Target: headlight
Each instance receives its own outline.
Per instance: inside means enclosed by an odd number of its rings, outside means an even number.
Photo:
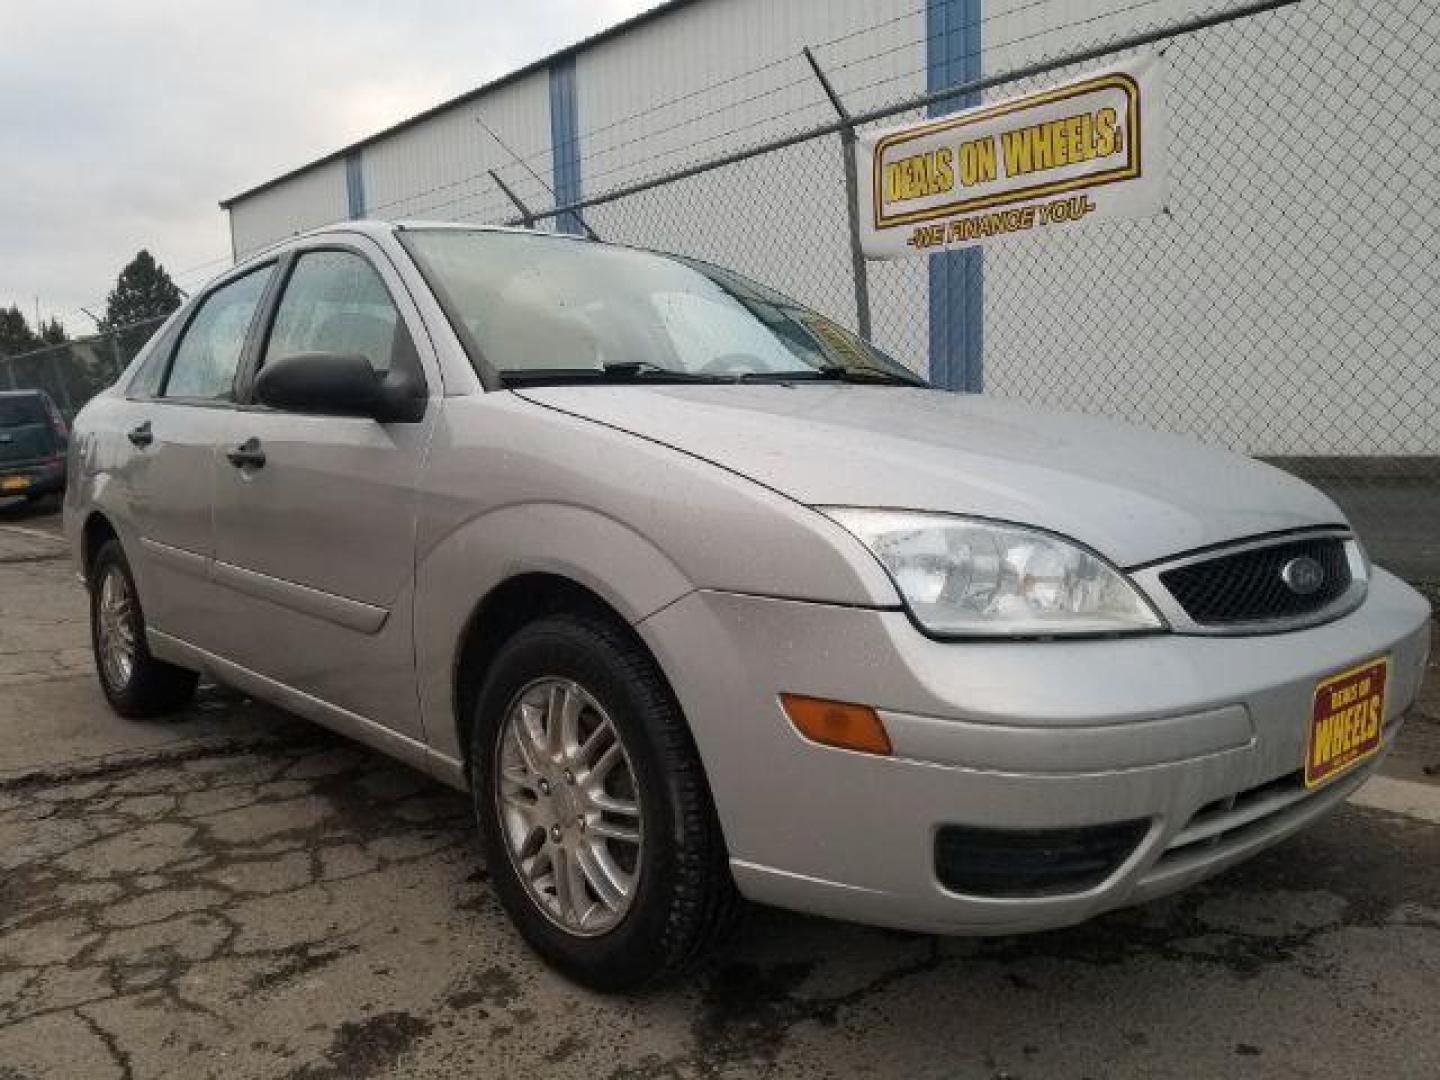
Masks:
[[[1165,624],[1132,584],[1118,571],[1090,551],[1046,533],[1016,526],[938,514],[827,507],[822,511],[862,541],[884,566],[916,620],[930,633],[943,636],[1042,636],[1163,630]]]

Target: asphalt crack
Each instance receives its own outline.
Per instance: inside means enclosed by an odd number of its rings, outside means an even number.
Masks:
[[[114,1034],[108,1030],[81,1008],[77,1008],[73,1012],[90,1030],[105,1047],[112,1062],[117,1066],[121,1080],[134,1080],[135,1073],[130,1054],[121,1048]]]

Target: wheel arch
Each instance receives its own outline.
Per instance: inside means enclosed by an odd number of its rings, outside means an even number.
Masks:
[[[119,534],[115,527],[103,511],[93,509],[85,520],[81,532],[81,564],[87,585],[92,583],[92,569],[96,557],[106,542],[113,539],[119,542]]]
[[[497,654],[516,632],[537,619],[564,612],[599,616],[632,633],[638,643],[645,647],[618,611],[595,591],[571,578],[548,572],[525,572],[506,579],[490,590],[475,606],[457,650],[453,686],[455,736],[468,770],[469,726],[482,687]],[[659,660],[647,650],[659,670]]]
[[[497,649],[522,625],[545,614],[566,610],[599,613],[643,642],[633,627],[647,617],[695,589],[687,577],[656,545],[627,525],[599,512],[568,504],[534,503],[507,506],[469,521],[429,547],[417,566],[415,623],[420,691],[430,749],[440,771],[458,783],[466,755],[465,732],[474,698]],[[652,649],[644,647],[664,675],[664,668]]]

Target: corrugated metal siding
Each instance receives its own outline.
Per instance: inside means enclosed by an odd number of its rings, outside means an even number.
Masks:
[[[1202,0],[1050,0],[1038,4],[1031,0],[983,0],[984,74],[1004,73],[1041,60],[1136,33],[1165,26],[1202,13],[1211,14],[1238,3],[1215,3]]]
[[[493,223],[511,216],[515,211],[488,176],[489,169],[498,169],[532,209],[551,206],[550,194],[505,152],[477,121],[477,115],[548,184],[551,170],[548,76],[542,70],[500,88],[477,101],[466,103],[365,147],[362,154],[368,215],[378,218],[418,218]]]
[[[314,168],[277,187],[269,189],[237,203],[231,209],[232,235],[237,259],[285,237],[347,218],[349,209],[345,161],[341,159]]]
[[[587,190],[599,191],[712,157],[719,153],[834,119],[834,113],[800,53],[809,44],[855,110],[923,88],[924,58],[907,47],[923,39],[923,12],[915,14],[916,0],[800,0],[711,0],[687,8],[581,53],[577,67],[581,98],[582,165]],[[905,46],[874,63],[849,67],[857,58],[897,46]],[[885,24],[856,37],[824,44],[879,22]],[[886,79],[891,81],[850,93],[855,86]]]

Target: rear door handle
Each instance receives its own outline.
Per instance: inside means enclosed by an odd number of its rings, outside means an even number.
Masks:
[[[266,462],[266,457],[259,439],[255,437],[251,437],[236,447],[228,451],[226,455],[231,464],[238,468],[263,468]]]
[[[151,422],[146,420],[129,431],[126,436],[132,444],[138,448],[144,448],[153,443],[154,439]]]

